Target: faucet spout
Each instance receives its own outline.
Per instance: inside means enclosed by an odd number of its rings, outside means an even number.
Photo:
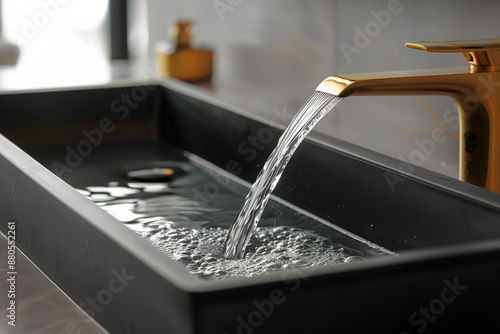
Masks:
[[[446,69],[444,70],[429,70],[395,71],[365,73],[343,74],[331,76],[322,81],[316,90],[319,91],[336,95],[340,97],[355,96],[413,95],[450,95],[467,93],[467,88],[461,82],[470,72],[460,69]]]
[[[407,47],[433,52],[462,52],[470,64],[470,68],[454,69],[424,70],[385,72],[358,74],[345,74],[328,77],[315,90],[342,97],[353,96],[413,95],[440,95],[452,97],[457,105],[459,120],[460,147],[459,152],[459,179],[466,182],[500,193],[500,39],[490,40],[451,42],[433,42],[407,43]]]

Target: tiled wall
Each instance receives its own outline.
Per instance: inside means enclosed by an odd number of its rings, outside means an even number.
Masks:
[[[356,0],[276,0],[272,1],[260,0],[148,0],[149,55],[152,60],[155,42],[166,39],[166,29],[175,18],[188,16],[195,19],[198,27],[195,42],[199,45],[212,46],[216,53],[215,75],[212,86],[216,93],[270,119],[274,108],[292,115],[311,94],[319,83],[330,74],[375,71],[467,66],[461,54],[432,54],[404,48],[404,43],[410,41],[431,40],[500,38],[499,1],[485,0],[472,2],[459,0],[374,0],[370,1]],[[315,131],[328,134],[404,160],[423,155],[414,153],[422,149],[419,143],[427,142],[434,128],[439,128],[448,136],[445,141],[424,152],[424,159],[413,160],[423,166],[451,176],[457,176],[458,144],[456,113],[453,102],[449,98],[397,97],[380,97],[376,98],[350,98],[345,100],[319,123]]]

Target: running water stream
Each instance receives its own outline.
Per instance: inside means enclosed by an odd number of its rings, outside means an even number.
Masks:
[[[315,92],[298,112],[280,138],[278,144],[269,157],[251,188],[237,217],[231,226],[225,243],[224,256],[228,259],[242,259],[245,254],[245,249],[252,235],[256,228],[271,194],[279,180],[288,162],[299,145],[320,119],[339,103],[342,98],[322,92]]]
[[[338,97],[323,93],[315,93],[298,113],[284,133],[249,192],[250,185],[193,154],[186,153],[187,162],[166,161],[153,163],[155,167],[170,168],[174,166],[183,171],[168,180],[154,181],[112,181],[105,185],[86,185],[79,191],[149,242],[169,257],[183,264],[189,272],[203,279],[218,280],[241,277],[251,277],[279,270],[305,268],[363,260],[370,257],[395,254],[371,243],[278,198],[273,198],[271,194],[288,162],[296,149],[318,121],[340,101]],[[216,185],[218,195],[203,199],[196,190],[203,189],[208,185]],[[239,207],[246,194],[245,206]],[[238,218],[230,224],[236,215]]]

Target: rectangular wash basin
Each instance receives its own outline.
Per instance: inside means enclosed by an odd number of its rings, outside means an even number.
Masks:
[[[417,167],[410,173],[400,169],[400,161],[332,138],[312,136],[301,145],[290,162],[274,193],[280,200],[335,226],[331,233],[345,233],[377,245],[397,254],[348,263],[273,272],[269,274],[215,281],[197,277],[76,190],[110,182],[126,182],[126,170],[160,161],[187,162],[192,156],[246,182],[252,182],[275,145],[282,130],[197,88],[167,80],[145,86],[142,82],[60,90],[5,92],[0,95],[0,228],[5,235],[9,221],[16,222],[17,245],[55,284],[111,333],[361,333],[390,333],[491,332],[499,326],[498,313],[500,270],[500,195]],[[265,145],[252,150],[248,140],[267,134]]]

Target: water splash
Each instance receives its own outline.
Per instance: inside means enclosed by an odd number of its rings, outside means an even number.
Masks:
[[[203,227],[197,228],[175,228],[169,225],[152,222],[143,226],[142,236],[171,258],[183,263],[191,273],[205,279],[218,280],[241,277],[251,277],[285,269],[311,268],[319,266],[364,260],[362,253],[346,248],[314,232],[301,229],[282,226],[274,228],[269,227],[258,227],[249,242],[247,256],[243,259],[235,261],[226,259],[222,254],[223,242],[227,235],[228,229]]]
[[[289,160],[297,148],[303,140],[321,118],[340,102],[341,98],[325,93],[319,92],[315,92],[304,105],[293,119],[279,140],[278,144],[269,157],[247,196],[243,206],[239,214],[231,226],[225,243],[224,254],[227,259],[240,259],[244,257],[245,253],[245,249],[258,223],[271,194],[279,180]]]

